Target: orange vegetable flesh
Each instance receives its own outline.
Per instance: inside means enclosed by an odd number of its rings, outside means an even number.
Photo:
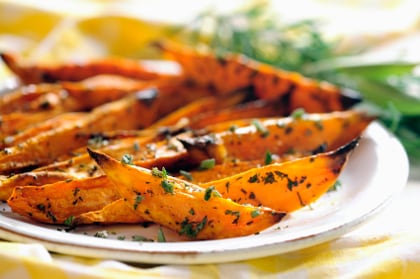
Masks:
[[[150,170],[121,163],[104,154],[90,151],[91,155],[114,184],[116,189],[129,205],[133,207],[139,215],[150,221],[164,226],[176,231],[181,235],[185,235],[193,239],[216,239],[240,236],[256,233],[271,226],[280,220],[285,214],[276,212],[269,209],[240,205],[229,200],[206,193],[205,189],[173,177],[159,177],[152,174]],[[167,189],[169,183],[172,190]]]
[[[231,176],[222,179],[201,184],[203,188],[214,187],[224,197],[230,197],[234,202],[250,204],[257,206],[263,205],[278,211],[289,212],[299,209],[315,201],[320,197],[335,184],[351,152],[357,146],[358,138],[345,146],[333,151],[326,153],[322,153],[282,163],[276,163],[256,168]]]
[[[345,111],[323,114],[307,114],[299,118],[289,117],[258,120],[259,119],[248,120],[248,126],[243,126],[236,129],[230,129],[224,132],[217,133],[191,139],[185,138],[179,138],[187,149],[193,161],[200,162],[205,159],[213,158],[219,163],[234,160],[246,161],[262,159],[267,152],[281,156],[295,153],[303,155],[309,155],[321,152],[333,150],[347,143],[353,139],[360,136],[365,129],[373,119],[363,113],[354,111]],[[244,121],[239,121],[239,125],[244,125]],[[236,125],[233,120],[232,125]]]
[[[70,181],[62,181],[42,186],[32,186],[16,187],[8,200],[8,204],[14,212],[31,218],[40,222],[56,224],[62,224],[71,216],[77,216],[82,213],[101,209],[108,204],[120,198],[117,192],[115,192],[114,187],[107,186],[106,184],[111,182],[103,177],[89,178],[88,184],[83,179]]]

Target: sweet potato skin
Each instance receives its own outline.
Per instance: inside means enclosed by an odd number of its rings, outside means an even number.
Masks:
[[[0,57],[7,66],[20,78],[22,82],[26,84],[47,82],[52,83],[59,81],[79,81],[100,74],[107,74],[123,76],[130,78],[142,80],[152,80],[169,76],[178,76],[178,73],[162,73],[154,71],[135,60],[112,57],[108,57],[95,60],[86,61],[82,63],[48,65],[39,63],[33,64],[24,63],[16,54],[10,53],[1,53]]]
[[[341,89],[334,85],[326,82],[322,82],[305,77],[296,72],[291,72],[275,68],[265,64],[257,62],[242,55],[234,54],[227,54],[223,57],[217,56],[216,54],[197,50],[166,41],[162,41],[155,44],[166,56],[177,61],[182,67],[184,75],[193,82],[214,88],[217,93],[221,95],[225,95],[240,89],[252,87],[256,96],[261,99],[271,100],[286,99],[290,100],[289,113],[295,109],[302,108],[311,113],[317,113],[333,111],[340,111],[348,108],[348,103],[353,104],[361,100],[355,97],[350,103],[350,98],[342,94]]]

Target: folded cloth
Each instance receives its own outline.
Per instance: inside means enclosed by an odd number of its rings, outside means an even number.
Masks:
[[[154,266],[129,264],[113,260],[105,260],[82,258],[50,253],[41,244],[28,244],[4,242],[0,242],[0,278],[117,278],[264,278],[414,278],[420,275],[420,231],[404,231],[393,235],[382,235],[363,237],[356,237],[350,234],[333,241],[293,252],[245,261],[217,264],[189,265],[168,265]]]

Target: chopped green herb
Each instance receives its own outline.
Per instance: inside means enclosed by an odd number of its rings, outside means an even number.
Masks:
[[[276,182],[274,175],[272,172],[267,172],[265,177],[264,178],[264,184],[271,184],[275,182]]]
[[[88,140],[88,145],[91,147],[95,148],[99,148],[105,146],[109,144],[109,141],[102,135],[98,134],[96,135],[95,135]]]
[[[165,179],[166,179],[168,175],[166,170],[163,166],[161,171],[157,167],[153,167],[151,171],[152,175],[155,176]]]
[[[229,127],[229,131],[233,133],[235,132],[238,127],[235,125],[233,125]]]
[[[206,159],[202,161],[201,162],[199,168],[199,169],[204,170],[213,168],[215,165],[215,159],[213,158],[209,159]]]
[[[205,216],[202,220],[202,221],[198,223],[196,222],[189,222],[189,220],[187,217],[182,221],[181,225],[181,229],[179,232],[180,235],[185,235],[191,238],[195,238],[202,229],[203,231],[203,229],[207,223],[207,216]]]
[[[295,119],[300,119],[304,116],[305,112],[306,111],[302,108],[298,108],[296,109],[291,113],[291,117]]]
[[[168,193],[173,194],[174,192],[174,185],[167,180],[165,179],[161,181],[161,185],[166,193]]]
[[[133,148],[135,152],[136,152],[140,151],[140,147],[138,142],[136,142],[133,144]]]
[[[153,242],[153,240],[140,235],[133,235],[132,237],[132,241],[143,242]]]
[[[261,213],[257,208],[255,211],[254,209],[251,213],[251,217],[254,218],[258,217]]]
[[[189,212],[191,215],[195,215],[195,212],[193,208],[192,207],[189,211]]]
[[[123,164],[132,165],[133,165],[133,156],[130,154],[124,154],[122,157],[121,161]]]
[[[144,198],[144,197],[138,194],[135,199],[134,205],[133,206],[134,210],[136,210],[138,206]]]
[[[250,183],[254,183],[259,182],[259,179],[258,174],[256,174],[252,176],[248,179],[249,184]]]
[[[157,233],[157,241],[160,242],[166,242],[166,240],[165,236],[161,227],[160,227]]]
[[[237,224],[240,217],[240,212],[238,211],[226,210],[225,213],[227,215],[232,215],[236,217],[232,222],[232,224]]]
[[[211,186],[207,188],[206,188],[204,196],[204,200],[207,201],[213,196],[217,197],[221,197],[221,195],[215,188],[215,186]]]
[[[265,165],[267,165],[271,164],[273,160],[272,155],[268,149],[265,154],[265,162],[264,160]]]
[[[180,170],[180,174],[184,176],[188,181],[192,181],[193,179],[192,175],[190,175],[192,174],[188,172],[183,170]]]
[[[255,119],[254,120],[253,118],[252,123],[260,134],[264,137],[267,137],[269,135],[269,131],[267,129],[259,120]]]
[[[125,240],[126,236],[121,235],[123,236],[118,236],[117,239],[120,240]]]
[[[336,191],[340,186],[341,188],[341,183],[338,179],[329,189],[328,192]]]
[[[67,217],[63,223],[64,225],[69,227],[73,225],[74,217],[75,216],[69,216],[68,219]]]
[[[93,236],[95,237],[102,238],[108,238],[108,233],[105,229],[104,231],[100,231],[96,232]]]

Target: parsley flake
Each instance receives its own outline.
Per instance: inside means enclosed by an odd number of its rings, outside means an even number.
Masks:
[[[265,165],[267,165],[271,164],[273,160],[272,155],[270,152],[270,151],[267,150],[265,154],[265,161],[264,159]]]
[[[64,225],[69,227],[73,225],[74,217],[75,216],[69,216],[69,217],[65,219],[63,223]]]
[[[298,108],[296,109],[291,113],[291,117],[294,119],[302,119],[303,115],[304,117],[305,111],[303,108]]]
[[[166,242],[166,238],[161,227],[160,227],[157,233],[157,241],[160,242]]]
[[[199,168],[199,169],[204,170],[213,168],[215,165],[215,159],[213,158],[209,159],[206,159],[202,161],[201,162]]]
[[[135,199],[134,205],[133,206],[134,210],[136,210],[138,206],[144,198],[143,196],[139,195],[137,195]]]
[[[207,188],[206,188],[204,196],[204,200],[207,201],[213,196],[217,197],[221,197],[221,195],[215,188],[215,186],[211,186]]]
[[[133,165],[133,156],[130,154],[124,154],[122,157],[121,162],[124,164],[129,165]]]
[[[193,179],[192,175],[190,175],[192,174],[188,172],[183,170],[180,170],[180,174],[184,176],[188,181],[192,181]]]
[[[170,193],[173,194],[174,192],[174,185],[170,182],[167,180],[165,179],[161,181],[161,185],[166,193]]]
[[[259,120],[255,119],[253,121],[252,119],[252,124],[254,125],[257,130],[257,131],[261,133],[262,137],[267,137],[269,135],[269,131],[267,129]]]

